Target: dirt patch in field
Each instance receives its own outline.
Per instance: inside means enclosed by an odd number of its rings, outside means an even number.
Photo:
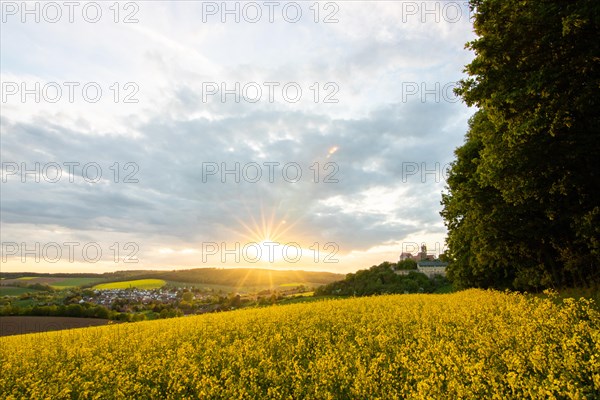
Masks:
[[[0,284],[4,286],[24,286],[34,284],[44,284],[48,285],[65,280],[66,278],[39,277],[38,277],[33,278],[25,280],[21,279],[3,279]]]
[[[86,318],[60,317],[16,316],[9,316],[5,317],[0,317],[0,336],[4,336],[52,331],[85,327],[107,325],[109,321],[104,319]]]

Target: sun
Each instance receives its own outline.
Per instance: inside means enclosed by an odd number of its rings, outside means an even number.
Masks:
[[[269,238],[266,238],[258,244],[260,249],[260,261],[272,263],[278,261],[281,257],[281,243],[274,241]]]
[[[282,244],[267,237],[259,241],[251,241],[244,244],[242,248],[242,255],[245,260],[253,262],[269,263],[273,263],[281,259],[281,252]]]
[[[272,206],[265,210],[262,204],[258,207],[242,207],[234,213],[229,212],[238,224],[227,227],[232,233],[228,248],[234,247],[233,240],[240,253],[238,262],[250,266],[258,266],[273,267],[295,263],[300,256],[308,251],[300,247],[304,236],[297,231],[297,226],[302,218],[295,218],[286,211],[279,205]],[[245,209],[246,213],[239,213]]]
[[[250,215],[246,220],[238,219],[239,224],[243,227],[243,231],[239,232],[245,239],[260,244],[261,248],[270,246],[270,242],[281,243],[289,235],[290,231],[294,226],[294,223],[289,224],[286,218],[276,217],[276,213],[272,212],[270,216],[267,217],[261,207],[260,219],[258,221],[254,216]]]

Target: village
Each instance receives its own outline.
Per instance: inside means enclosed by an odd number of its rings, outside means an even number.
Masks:
[[[84,296],[77,302],[81,304],[86,303],[101,305],[109,307],[117,301],[125,301],[133,303],[149,304],[153,302],[170,303],[176,302],[181,296],[182,289],[172,288],[146,289],[141,289],[134,288],[130,289],[116,289],[94,290],[92,296]]]

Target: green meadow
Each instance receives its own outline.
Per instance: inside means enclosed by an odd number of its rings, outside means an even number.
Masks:
[[[4,286],[0,286],[0,297],[5,296],[19,296],[26,293],[36,292],[37,290],[33,289],[20,287]]]
[[[104,279],[100,278],[68,278],[54,283],[49,286],[56,289],[66,289],[70,288],[79,287],[89,286],[104,281]]]

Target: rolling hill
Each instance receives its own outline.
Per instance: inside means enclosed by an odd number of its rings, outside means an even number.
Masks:
[[[343,279],[344,275],[327,272],[299,271],[291,270],[287,271],[262,269],[238,268],[229,269],[207,268],[197,268],[197,269],[162,271],[135,270],[98,274],[70,274],[66,273],[48,274],[22,273],[4,273],[0,274],[2,278],[0,285],[9,286],[24,286],[38,283],[48,285],[57,289],[77,286],[84,287],[114,283],[122,282],[148,280],[161,280],[177,286],[183,286],[187,285],[211,288],[218,288],[224,291],[259,290],[304,285],[312,288]],[[124,284],[129,288],[129,284]]]

